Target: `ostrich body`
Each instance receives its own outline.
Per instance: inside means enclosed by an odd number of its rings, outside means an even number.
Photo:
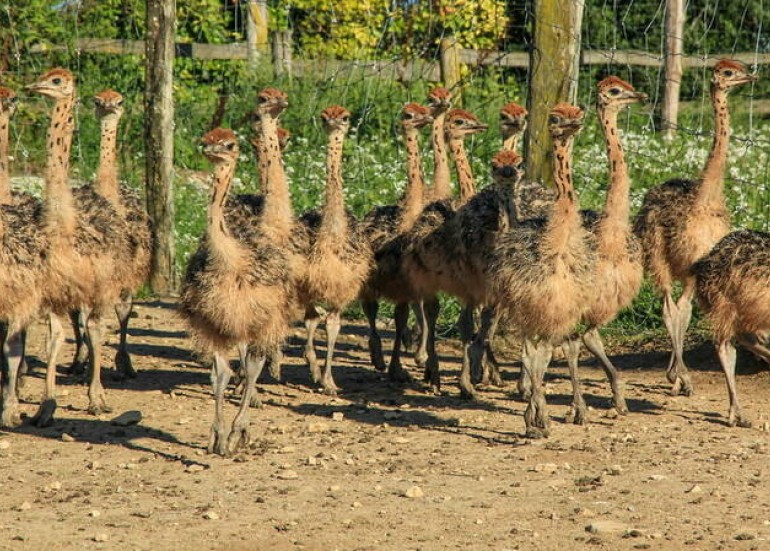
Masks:
[[[600,362],[611,384],[614,407],[621,415],[628,412],[617,370],[606,355],[598,328],[612,321],[622,309],[628,306],[638,294],[642,282],[643,270],[640,245],[632,231],[630,219],[630,181],[617,125],[618,112],[624,106],[646,100],[647,95],[635,91],[630,84],[616,77],[607,77],[597,85],[598,106],[597,111],[605,140],[610,174],[605,206],[601,214],[584,213],[584,225],[595,236],[597,249],[595,271],[591,281],[596,293],[594,298],[583,315],[583,323],[587,328],[581,340]],[[572,420],[577,424],[584,424],[588,412],[580,388],[578,372],[579,340],[571,338],[563,346],[570,370],[573,387]]]
[[[404,251],[404,234],[411,230],[424,205],[425,187],[420,163],[419,142],[419,131],[431,122],[430,109],[415,103],[408,103],[401,111],[400,120],[407,150],[407,185],[399,204],[377,207],[368,213],[363,222],[366,238],[374,254],[374,266],[361,292],[361,303],[369,324],[369,346],[372,363],[377,370],[383,371],[387,369],[389,378],[396,382],[405,382],[411,379],[400,363],[401,343],[408,318],[409,304],[418,300],[418,296],[402,272],[402,262]],[[376,326],[378,302],[382,297],[395,303],[396,330],[390,364],[386,367],[383,357],[381,341]]]
[[[75,82],[71,73],[63,69],[54,69],[44,75],[27,89],[53,99],[55,103],[47,138],[48,159],[46,169],[46,188],[43,203],[43,231],[48,242],[44,266],[47,280],[43,292],[43,310],[51,312],[51,332],[44,398],[35,419],[41,427],[51,422],[56,405],[55,394],[56,358],[63,340],[63,332],[59,317],[75,310],[82,311],[86,329],[91,378],[89,389],[89,412],[97,414],[108,410],[101,381],[101,316],[118,302],[126,281],[130,281],[133,269],[130,237],[131,229],[110,203],[88,186],[71,191],[68,178],[70,150],[73,131],[72,109],[75,102]]]
[[[734,340],[767,362],[770,362],[770,351],[756,335],[770,332],[770,233],[750,230],[741,230],[730,233],[717,243],[713,249],[692,267],[696,279],[695,294],[698,304],[704,311],[709,321],[714,342],[727,383],[729,399],[728,425],[732,426],[751,427],[751,422],[744,414],[739,404],[735,380],[736,354]]]
[[[491,294],[499,310],[507,319],[516,321],[517,328],[524,340],[524,367],[532,382],[532,392],[525,416],[528,437],[547,436],[549,423],[542,386],[544,374],[550,360],[553,343],[559,343],[572,331],[594,298],[593,279],[595,272],[595,244],[591,235],[584,229],[573,185],[571,156],[574,137],[583,125],[583,111],[569,104],[557,104],[549,114],[548,127],[553,143],[553,168],[557,194],[549,218],[531,220],[511,225],[511,229],[497,241],[491,262]]]
[[[467,252],[463,244],[463,222],[456,218],[456,213],[463,212],[463,220],[468,211],[463,207],[476,196],[473,178],[463,143],[464,138],[487,129],[473,114],[455,109],[448,113],[446,131],[450,150],[455,161],[461,197],[455,201],[450,200],[436,201],[426,206],[411,232],[407,236],[408,245],[404,263],[404,269],[418,292],[426,301],[425,305],[429,336],[429,359],[425,375],[435,393],[440,391],[440,375],[438,361],[435,352],[435,326],[438,315],[438,304],[435,298],[439,291],[456,296],[465,304],[459,323],[464,346],[471,341],[473,330],[473,304],[477,304],[473,295],[479,294],[477,269],[462,255]],[[468,371],[467,354],[464,352],[463,371],[460,384],[463,395],[471,395],[470,383],[465,384],[465,375]],[[467,227],[469,237],[477,228]]]
[[[679,179],[669,181],[650,190],[645,197],[635,223],[634,231],[642,243],[645,268],[652,278],[656,287],[664,294],[663,318],[672,341],[673,349],[667,370],[668,380],[673,383],[672,394],[692,395],[692,383],[683,358],[684,336],[690,321],[695,280],[691,271],[694,263],[708,253],[715,244],[730,231],[730,218],[723,192],[723,179],[727,159],[730,128],[728,105],[728,93],[732,88],[755,80],[741,63],[723,59],[714,66],[711,84],[711,99],[715,114],[715,127],[713,144],[700,179],[696,181]],[[675,281],[682,282],[682,295],[674,302],[673,287]]]
[[[189,325],[196,343],[200,350],[213,354],[212,383],[215,399],[215,418],[211,428],[208,451],[222,455],[230,454],[249,441],[249,407],[256,380],[264,366],[267,355],[280,345],[288,329],[293,296],[289,256],[284,247],[273,239],[274,231],[269,231],[266,223],[268,211],[273,205],[266,202],[261,224],[241,228],[239,237],[231,233],[225,217],[225,207],[239,152],[236,137],[232,131],[219,128],[211,131],[203,137],[204,154],[214,165],[213,188],[209,205],[206,232],[197,250],[188,263],[181,294],[180,311]],[[246,380],[239,410],[230,427],[224,417],[224,393],[232,373],[226,355],[229,348],[249,342],[245,365]],[[267,147],[279,147],[276,140]]]
[[[343,141],[350,127],[350,112],[341,106],[331,106],[323,111],[321,115],[329,140],[326,164],[327,175],[325,205],[320,213],[312,211],[300,218],[300,223],[306,225],[310,239],[305,277],[300,294],[308,300],[305,321],[308,331],[305,355],[315,381],[321,383],[326,393],[335,394],[338,388],[333,379],[332,367],[335,344],[340,328],[340,313],[356,299],[370,272],[373,260],[372,251],[363,234],[363,228],[355,218],[345,210],[344,203],[342,169]],[[325,366],[322,375],[318,367],[314,343],[314,333],[321,319],[315,305],[327,306],[326,322],[327,346]]]
[[[151,223],[140,196],[133,188],[119,185],[117,155],[117,139],[119,123],[123,113],[123,95],[113,90],[104,90],[94,96],[95,110],[101,126],[99,163],[92,188],[94,192],[108,201],[115,211],[130,228],[129,240],[130,246],[131,267],[128,280],[125,282],[115,309],[119,324],[119,342],[115,360],[116,371],[122,376],[132,378],[136,376],[127,348],[127,337],[128,325],[133,306],[133,294],[146,280],[149,274],[151,247]],[[84,341],[81,334],[82,320],[76,322],[73,318],[73,325],[76,329],[76,343],[77,347],[73,367],[74,372],[80,371],[86,360]]]

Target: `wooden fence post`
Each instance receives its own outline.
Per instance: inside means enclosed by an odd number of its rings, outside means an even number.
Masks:
[[[684,0],[666,0],[665,25],[665,54],[664,58],[665,70],[665,78],[661,109],[661,125],[662,137],[667,140],[672,140],[676,133],[678,113],[680,89],[683,67],[682,59],[683,55],[683,36],[685,16]]]
[[[574,103],[576,98],[580,56],[580,37],[584,2],[580,0],[534,0],[534,17],[533,44],[530,53],[529,88],[527,103],[529,114],[529,120],[525,144],[525,153],[528,179],[553,186],[551,159],[551,145],[547,129],[547,115],[556,103],[566,101]]]
[[[291,31],[285,30],[272,32],[272,61],[276,78],[287,74],[291,78],[292,62],[292,40]]]
[[[173,69],[175,54],[175,0],[146,0],[147,16],[145,84],[145,140],[147,209],[153,224],[153,246],[151,262],[150,283],[151,290],[158,294],[167,294],[175,290],[175,253],[174,230],[173,175],[173,134],[174,130]]]
[[[266,54],[269,48],[268,37],[268,25],[267,4],[267,0],[248,0],[246,4],[247,17],[246,18],[246,39],[249,64],[253,67],[257,64],[260,55]]]
[[[441,78],[446,88],[452,91],[453,97],[453,103],[458,106],[462,105],[461,89],[460,84],[461,76],[460,72],[459,45],[455,37],[448,37],[441,40],[440,45],[440,62]]]

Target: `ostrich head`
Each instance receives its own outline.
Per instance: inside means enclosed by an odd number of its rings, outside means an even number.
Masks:
[[[4,115],[8,117],[12,116],[16,112],[18,98],[16,92],[9,88],[0,86],[0,115]]]
[[[508,150],[501,150],[492,158],[492,177],[495,182],[499,184],[505,184],[514,185],[519,181],[523,173],[521,165],[522,163],[522,158],[518,153]]]
[[[239,152],[238,140],[234,132],[230,129],[216,128],[205,134],[202,138],[203,153],[209,161],[216,164],[235,160],[238,156]]]
[[[448,111],[446,122],[446,134],[448,139],[461,139],[468,135],[476,134],[487,130],[488,125],[483,123],[473,114],[467,111],[456,109]]]
[[[340,131],[347,134],[351,124],[351,113],[344,107],[337,105],[333,105],[323,110],[321,114],[322,123],[326,132]]]
[[[288,97],[286,93],[276,88],[268,87],[260,91],[257,96],[257,111],[261,114],[267,114],[276,119],[288,106]]]
[[[510,102],[501,108],[499,122],[500,130],[503,135],[504,139],[519,134],[523,133],[526,128],[528,111],[520,105],[514,102]]]
[[[553,138],[567,138],[576,135],[582,128],[584,121],[584,114],[583,110],[576,106],[566,103],[560,103],[553,107],[548,116],[548,128],[549,132]]]
[[[431,109],[416,103],[407,103],[402,109],[400,117],[400,123],[404,129],[420,129],[431,123],[433,119],[431,115]]]
[[[94,100],[96,116],[100,118],[111,116],[119,118],[123,113],[123,96],[119,93],[113,90],[108,89],[98,93],[94,96]]]
[[[609,76],[598,83],[597,88],[597,100],[600,107],[607,108],[617,108],[634,103],[647,101],[647,94],[636,91],[631,84],[615,76]]]
[[[720,90],[728,91],[737,86],[756,81],[757,79],[756,75],[750,74],[744,64],[740,62],[732,60],[721,60],[714,66],[712,78],[712,86]]]
[[[28,91],[36,93],[55,99],[63,99],[73,97],[75,92],[75,80],[73,75],[70,71],[60,68],[56,68],[44,74],[35,82],[25,87]]]
[[[431,110],[431,113],[434,117],[450,109],[451,105],[451,93],[448,89],[441,87],[436,87],[429,92],[427,98],[427,102]]]

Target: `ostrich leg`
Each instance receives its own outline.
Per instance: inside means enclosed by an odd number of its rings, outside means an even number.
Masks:
[[[570,412],[567,417],[573,424],[582,425],[587,421],[587,409],[582,392],[579,375],[579,356],[581,344],[577,338],[569,338],[563,343],[562,348],[568,364],[573,391],[573,399]]]
[[[500,316],[493,307],[486,306],[482,310],[482,321],[485,316],[491,315],[485,310],[492,310],[491,317],[487,334],[484,340],[485,357],[482,366],[482,384],[491,384],[499,387],[504,386],[499,368],[499,363],[494,354],[491,344],[496,332],[499,324]]]
[[[119,324],[119,340],[118,349],[115,358],[115,363],[116,373],[119,378],[134,378],[138,375],[133,367],[131,359],[127,349],[127,335],[129,319],[133,309],[133,294],[124,289],[121,293],[120,301],[115,305],[115,310]]]
[[[68,371],[71,375],[82,377],[86,375],[86,368],[88,361],[88,347],[85,341],[85,320],[80,310],[71,310],[69,316],[71,325],[75,339],[75,353],[71,364]]]
[[[89,400],[88,412],[94,415],[111,412],[112,408],[107,405],[103,386],[101,380],[101,352],[103,344],[102,337],[102,328],[101,317],[99,313],[94,311],[87,312],[83,311],[86,318],[87,342],[89,349],[89,365],[91,378],[88,392]]]
[[[433,297],[423,302],[426,321],[424,329],[427,334],[426,347],[427,345],[427,354],[426,370],[431,387],[432,392],[437,395],[440,394],[440,370],[438,358],[435,348],[435,334],[436,326],[440,310],[440,303],[437,297]]]
[[[395,326],[395,330],[392,355],[388,368],[388,376],[391,381],[398,383],[407,383],[411,381],[411,377],[407,371],[402,367],[400,358],[401,354],[402,338],[404,330],[408,323],[409,303],[400,303],[395,306],[394,314]]]
[[[323,373],[320,379],[325,393],[334,396],[339,389],[336,384],[333,378],[332,368],[336,342],[341,327],[340,312],[333,309],[327,315],[325,324],[327,336],[327,347],[325,364]]]
[[[372,364],[377,371],[385,371],[387,368],[383,356],[381,340],[376,326],[376,322],[379,305],[378,301],[363,300],[361,304],[368,321],[369,327],[369,347]]]
[[[0,417],[0,426],[7,428],[18,427],[21,423],[21,418],[18,409],[18,397],[17,392],[18,378],[18,374],[24,349],[22,344],[21,333],[18,332],[12,335],[6,335],[3,341],[2,376],[0,380],[2,384],[2,413]]]
[[[546,409],[546,403],[543,384],[544,376],[552,355],[552,344],[541,341],[535,345],[530,343],[534,350],[531,360],[524,363],[524,367],[528,374],[532,384],[532,393],[524,415],[526,430],[526,438],[538,438],[547,437],[549,433],[549,421]]]
[[[64,334],[61,320],[56,314],[49,314],[49,338],[48,359],[46,371],[45,393],[40,406],[33,419],[34,424],[38,427],[46,427],[52,424],[54,417],[53,417],[57,406],[55,393],[56,379],[56,361],[59,351],[64,340]]]
[[[613,396],[613,404],[616,410],[620,415],[624,415],[628,413],[628,408],[624,396],[623,385],[619,377],[617,370],[607,356],[604,347],[601,337],[597,328],[592,328],[583,334],[583,342],[591,353],[600,360],[601,364],[610,383]]]
[[[321,320],[321,315],[313,305],[307,307],[304,318],[304,322],[307,332],[307,338],[305,346],[304,356],[310,370],[313,382],[318,383],[322,382],[322,374],[318,364],[317,356],[315,350],[315,333]]]
[[[663,312],[663,318],[672,340],[672,352],[667,370],[667,378],[673,385],[670,393],[675,395],[682,394],[688,396],[692,395],[693,390],[691,380],[686,366],[683,359],[684,341],[685,333],[690,321],[692,306],[692,298],[694,291],[694,287],[691,281],[685,284],[682,294],[678,300],[674,301],[670,290],[666,290],[664,297]]]
[[[752,425],[751,421],[745,417],[739,404],[735,379],[735,371],[737,356],[735,348],[731,342],[727,341],[723,341],[716,345],[718,355],[725,376],[728,389],[730,403],[729,408],[728,424],[732,427],[737,426],[749,429]]]
[[[226,455],[229,430],[224,415],[224,397],[226,388],[233,373],[226,358],[220,353],[216,351],[212,365],[211,379],[215,401],[215,417],[210,432],[209,442],[207,447],[208,453],[216,453],[223,456]],[[244,397],[250,392],[253,385],[247,383],[245,387]]]
[[[250,438],[249,426],[250,406],[252,396],[255,391],[255,387],[256,381],[264,368],[267,358],[263,355],[259,355],[251,348],[247,354],[246,365],[246,385],[239,409],[234,419],[232,428],[227,439],[227,444],[225,452],[226,455],[231,455],[239,449],[248,445]]]
[[[430,376],[427,364],[428,356],[427,346],[428,336],[426,326],[427,321],[424,301],[419,301],[411,304],[411,308],[415,316],[415,330],[412,331],[412,336],[417,340],[418,344],[414,354],[414,359],[417,366],[425,368],[424,375],[424,379],[426,382],[430,380]]]
[[[463,356],[462,365],[459,382],[461,398],[472,400],[476,399],[477,395],[473,386],[472,381],[470,349],[473,339],[473,327],[474,323],[473,316],[474,309],[472,305],[467,305],[462,310],[458,320],[459,329],[463,348]]]

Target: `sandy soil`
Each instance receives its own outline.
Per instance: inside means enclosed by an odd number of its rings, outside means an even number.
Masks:
[[[105,375],[112,415],[88,416],[86,389],[60,373],[60,407],[54,427],[42,430],[28,425],[0,434],[0,550],[41,549],[179,549],[371,551],[378,550],[735,549],[770,549],[770,468],[768,464],[770,408],[768,374],[763,368],[743,369],[738,383],[744,407],[754,420],[754,429],[729,429],[725,424],[727,401],[725,386],[710,346],[702,342],[687,352],[697,393],[691,398],[668,396],[662,368],[667,357],[650,345],[614,357],[626,382],[630,415],[616,419],[609,410],[609,387],[592,361],[583,371],[591,421],[584,427],[565,423],[571,391],[565,367],[557,362],[546,383],[553,426],[551,438],[532,442],[522,438],[524,403],[513,395],[514,363],[506,365],[507,388],[486,390],[475,404],[458,399],[456,342],[442,342],[444,396],[429,395],[418,385],[404,389],[392,386],[367,365],[363,329],[354,325],[344,329],[335,377],[344,390],[338,399],[318,394],[299,358],[299,338],[289,344],[283,384],[260,384],[263,408],[252,410],[252,446],[232,460],[206,455],[203,448],[213,414],[208,373],[191,355],[182,326],[169,303],[140,304],[131,329],[131,351],[140,377],[120,383]],[[25,413],[31,416],[42,391],[41,364],[34,360],[35,374],[23,391]],[[140,424],[119,428],[110,419],[127,410],[141,411]],[[44,327],[32,330],[30,353],[43,358]],[[111,366],[114,349],[107,347],[105,361]]]

